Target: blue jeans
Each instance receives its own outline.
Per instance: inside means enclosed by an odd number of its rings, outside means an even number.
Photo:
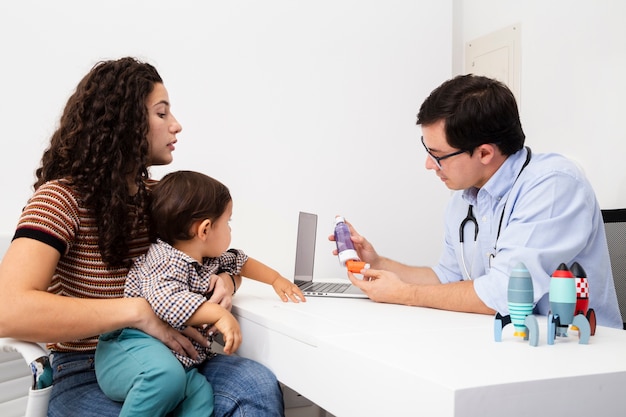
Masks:
[[[202,364],[198,369],[207,379],[214,389],[214,412],[216,417],[263,417],[284,417],[284,408],[282,394],[279,384],[271,371],[257,362],[236,356],[219,355]],[[94,366],[94,352],[83,352],[54,353],[52,357],[53,377],[54,382],[48,414],[49,417],[66,417],[70,416],[91,417],[118,417],[122,405],[106,397],[97,383]]]
[[[213,415],[213,390],[205,377],[194,367],[186,370],[169,348],[157,339],[139,330],[127,328],[107,333],[100,336],[95,355],[95,369],[99,386],[108,397],[123,404],[119,417],[134,417],[140,415],[165,417],[170,411],[174,417],[208,417]]]

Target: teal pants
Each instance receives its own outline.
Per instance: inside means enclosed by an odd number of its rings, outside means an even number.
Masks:
[[[95,365],[97,381],[105,394],[114,401],[124,402],[119,417],[134,416],[145,416],[154,417],[167,415],[193,417],[207,417],[213,415],[213,390],[205,376],[198,372],[196,368],[185,369],[168,347],[158,340],[136,329],[124,329],[104,334],[100,337],[95,356]]]

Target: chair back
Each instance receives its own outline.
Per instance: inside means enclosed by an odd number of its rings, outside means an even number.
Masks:
[[[612,271],[620,310],[625,331],[626,329],[626,209],[604,209],[602,211],[611,263]]]

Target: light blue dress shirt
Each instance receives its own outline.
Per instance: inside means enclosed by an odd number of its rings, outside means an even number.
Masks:
[[[512,266],[518,262],[523,262],[531,274],[537,313],[545,315],[549,312],[548,290],[552,273],[564,262],[569,268],[575,260],[583,267],[588,277],[590,307],[595,311],[598,325],[622,328],[622,322],[614,286],[601,211],[590,183],[575,164],[562,156],[555,154],[532,155],[529,164],[522,170],[529,151],[525,149],[510,156],[482,188],[473,188],[455,192],[445,211],[445,240],[443,253],[438,264],[433,269],[443,284],[467,279],[466,268],[474,282],[474,288],[478,296],[486,305],[502,314],[508,314],[507,297],[508,278]],[[478,238],[474,243],[474,227],[471,222],[465,226],[464,245],[460,243],[460,224],[467,215],[469,203],[473,205],[473,211],[479,226]],[[501,218],[502,222],[499,238],[498,231]]]

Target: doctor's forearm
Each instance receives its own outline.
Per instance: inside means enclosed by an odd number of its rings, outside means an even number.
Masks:
[[[414,284],[439,284],[440,282],[432,268],[428,267],[409,266],[385,257],[380,257],[376,263],[372,265],[372,268],[389,271],[393,272],[398,275],[401,280],[407,283]]]
[[[474,290],[472,281],[463,281],[459,282],[444,284],[422,285],[411,285],[411,291],[407,291],[404,304],[454,311],[484,314],[495,314],[495,311],[484,304]]]

